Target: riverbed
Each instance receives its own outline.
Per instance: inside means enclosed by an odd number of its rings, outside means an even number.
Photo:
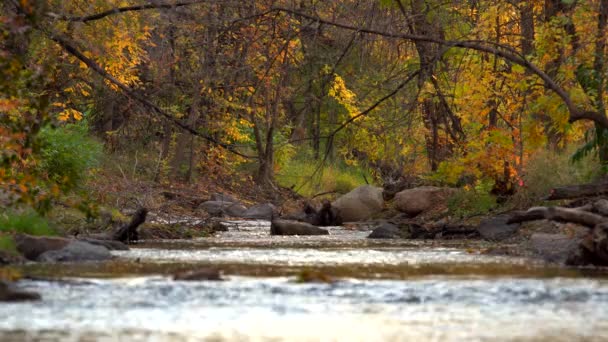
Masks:
[[[229,230],[214,237],[195,240],[145,242],[127,252],[115,252],[117,259],[106,263],[67,265],[27,265],[23,270],[30,278],[20,282],[21,288],[42,293],[43,299],[39,302],[0,305],[0,340],[88,341],[92,340],[183,341],[537,341],[608,341],[608,278],[605,272],[548,266],[530,259],[493,256],[484,254],[487,245],[483,242],[386,240],[374,241],[364,238],[370,233],[365,228],[351,229],[331,227],[329,236],[301,237],[271,237],[266,221],[227,223]],[[225,281],[173,281],[171,275],[174,271],[211,267],[223,269]],[[311,270],[320,272],[335,280],[327,283],[298,283],[298,274]]]

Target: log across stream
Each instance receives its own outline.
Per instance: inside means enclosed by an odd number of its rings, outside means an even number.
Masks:
[[[580,340],[600,341],[608,339],[608,277],[601,271],[591,274],[583,270],[551,267],[528,260],[482,255],[477,252],[486,248],[483,242],[464,242],[452,241],[447,244],[408,240],[371,241],[364,238],[370,232],[331,227],[327,236],[301,237],[270,237],[268,221],[230,223],[230,229],[216,237],[190,241],[169,241],[143,244],[129,251],[117,251],[118,260],[95,264],[51,265],[29,265],[22,270],[33,277],[20,283],[23,289],[40,292],[43,298],[41,302],[0,305],[0,340],[136,340],[186,341],[207,339],[216,341],[308,341],[315,340],[384,341],[440,340],[444,341],[493,340],[565,341]],[[171,275],[177,270],[213,267],[223,270],[224,281],[175,281]],[[333,278],[328,282],[297,283],[298,275],[306,270],[318,270]]]

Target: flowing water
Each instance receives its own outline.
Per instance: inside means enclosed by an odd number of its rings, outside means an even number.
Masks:
[[[486,247],[483,243],[459,242],[372,241],[365,238],[369,231],[331,228],[329,236],[301,237],[270,237],[268,222],[231,222],[229,231],[212,238],[189,241],[150,242],[126,252],[116,252],[118,259],[108,263],[53,266],[28,266],[23,271],[39,277],[19,282],[22,288],[40,292],[44,299],[39,303],[0,304],[0,340],[88,341],[92,340],[191,341],[409,341],[608,341],[608,277],[602,272],[549,267],[530,260],[499,257],[480,254]],[[210,266],[224,270],[226,281],[174,281],[170,275],[173,271]],[[328,283],[298,283],[297,275],[315,269],[336,280]],[[48,279],[49,276],[61,277],[61,281]]]

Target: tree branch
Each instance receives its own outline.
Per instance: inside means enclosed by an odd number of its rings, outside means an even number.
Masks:
[[[86,16],[72,16],[60,15],[50,12],[46,15],[60,20],[74,22],[87,22],[102,19],[108,16],[125,12],[140,11],[151,9],[170,9],[185,6],[206,2],[209,0],[194,0],[192,1],[186,1],[170,3],[158,3],[152,2],[140,5],[121,7],[115,8],[95,14]]]
[[[548,75],[537,66],[533,64],[511,47],[500,44],[474,40],[456,41],[447,41],[427,36],[421,35],[402,33],[385,32],[368,28],[364,28],[336,22],[307,14],[287,8],[281,7],[274,7],[273,10],[281,12],[288,13],[294,16],[307,19],[338,28],[390,38],[433,43],[448,47],[457,47],[469,49],[492,54],[524,67],[543,80],[545,88],[549,89],[556,93],[562,100],[567,107],[570,114],[569,121],[573,122],[584,119],[591,120],[603,127],[608,129],[608,118],[602,113],[595,111],[584,111],[577,108],[574,104],[566,91],[562,88]]]
[[[91,69],[102,77],[118,87],[128,96],[150,108],[154,112],[163,117],[177,126],[196,136],[198,136],[214,144],[223,148],[232,153],[248,159],[254,159],[258,157],[246,155],[236,150],[234,146],[220,141],[191,127],[160,108],[139,94],[133,89],[124,84],[108,73],[97,63],[83,54],[70,42],[64,37],[52,32],[47,32],[36,25],[37,29],[47,34],[49,38],[58,44],[69,53],[84,63]]]

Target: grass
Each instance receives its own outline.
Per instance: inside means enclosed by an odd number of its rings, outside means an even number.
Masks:
[[[32,235],[56,235],[55,230],[51,227],[46,219],[32,210],[26,210],[21,212],[13,211],[7,211],[0,214],[0,232],[7,233],[24,233]]]
[[[348,192],[360,185],[366,184],[366,179],[371,180],[372,178],[369,172],[361,167],[349,166],[342,163],[336,163],[332,165],[325,165],[317,171],[320,162],[311,158],[301,157],[296,157],[286,162],[276,173],[276,179],[279,185],[286,187],[293,187],[296,192],[306,197],[311,197],[317,194],[327,192],[334,192],[339,194],[343,194]]]
[[[518,186],[517,193],[510,199],[509,204],[518,208],[526,208],[538,204],[549,194],[551,189],[555,187],[587,183],[592,181],[601,175],[601,166],[596,157],[588,156],[577,162],[573,163],[570,159],[574,149],[570,149],[561,153],[544,150],[539,151],[526,163],[522,178],[523,183],[522,186]]]

